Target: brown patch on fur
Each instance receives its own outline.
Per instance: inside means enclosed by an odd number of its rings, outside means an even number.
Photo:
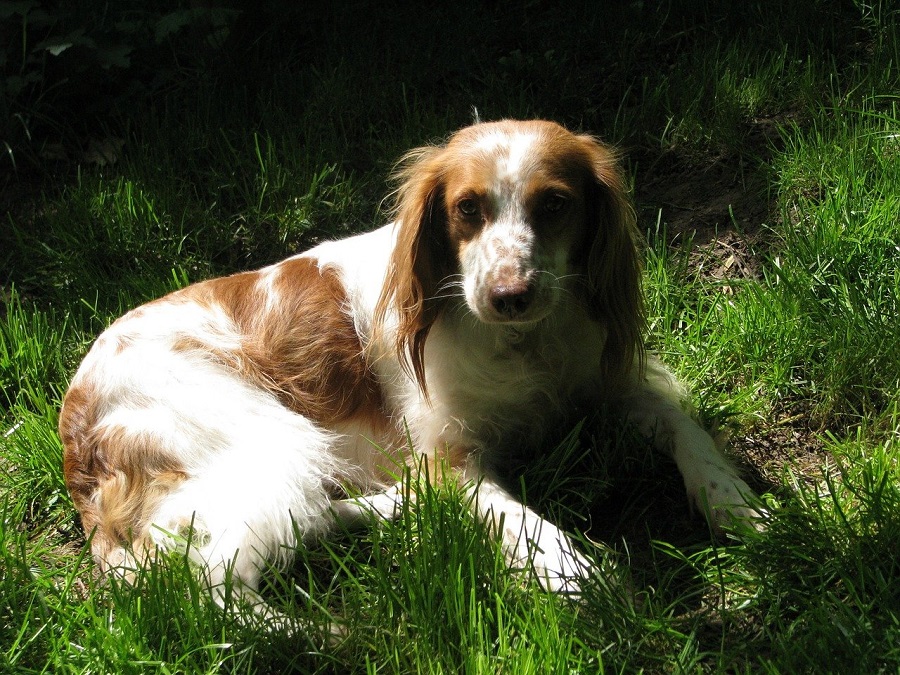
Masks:
[[[264,287],[265,273],[251,272],[205,282],[193,289],[191,298],[204,304],[220,306],[233,321],[241,338],[241,349],[235,352],[222,352],[198,340],[183,341],[179,348],[195,348],[208,352],[240,372],[246,379],[274,393],[286,407],[325,426],[353,419],[364,419],[376,428],[383,427],[385,419],[379,386],[369,368],[360,339],[348,310],[349,299],[336,271],[329,269],[320,270],[315,258],[288,259],[271,269],[271,290]]]
[[[92,444],[89,434],[98,419],[96,393],[85,386],[76,386],[70,388],[65,396],[59,417],[58,429],[63,445],[63,469],[66,485],[80,514],[85,531],[89,534],[100,521],[100,517],[92,498],[102,477],[110,475],[110,470],[103,451]]]
[[[265,289],[260,285],[264,277],[261,271],[250,271],[213,279],[190,286],[179,293],[185,301],[196,302],[206,307],[218,306],[229,316],[242,334],[250,334],[259,330],[259,325],[265,318],[265,311],[267,296]]]

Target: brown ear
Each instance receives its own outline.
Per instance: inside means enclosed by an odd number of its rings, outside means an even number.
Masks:
[[[426,338],[446,301],[442,299],[441,284],[455,270],[455,255],[449,244],[443,198],[443,148],[428,147],[412,151],[402,159],[395,176],[401,182],[396,194],[395,221],[399,229],[382,290],[375,311],[376,330],[381,331],[391,311],[397,314],[396,350],[400,361],[414,376],[423,392],[427,396],[424,366],[424,350]]]
[[[588,187],[587,227],[588,237],[585,265],[585,289],[586,301],[593,315],[606,324],[609,332],[603,358],[603,374],[612,378],[624,377],[635,364],[642,371],[645,358],[643,336],[646,323],[641,282],[642,268],[639,253],[639,237],[633,208],[628,198],[620,166],[613,151],[592,137],[580,135],[579,140],[589,156],[591,174]]]

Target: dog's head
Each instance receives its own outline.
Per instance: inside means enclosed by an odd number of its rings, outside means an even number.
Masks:
[[[504,121],[470,126],[455,133],[444,146],[415,149],[401,163],[397,201],[398,238],[376,314],[383,319],[390,308],[399,315],[398,350],[424,389],[424,344],[431,326],[452,299],[461,297],[471,314],[483,323],[527,326],[549,319],[574,299],[607,328],[609,336],[604,351],[604,366],[607,376],[621,375],[642,358],[643,315],[635,222],[614,152],[591,136],[573,134],[551,121]]]

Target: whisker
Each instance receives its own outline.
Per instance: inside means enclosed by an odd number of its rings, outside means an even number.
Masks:
[[[431,300],[441,300],[462,297],[464,276],[460,274],[455,274],[446,277],[439,283],[434,294],[427,299]]]

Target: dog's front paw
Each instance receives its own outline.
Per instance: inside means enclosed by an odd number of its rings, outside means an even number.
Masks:
[[[692,505],[705,515],[714,533],[721,536],[727,530],[733,531],[748,527],[761,531],[768,512],[761,506],[761,501],[747,483],[736,476],[726,467],[708,465],[704,471],[695,476],[685,476],[687,492]]]
[[[533,550],[531,557],[531,569],[542,588],[550,592],[577,595],[581,593],[581,582],[592,575],[595,570],[594,565],[576,549],[572,541],[563,534],[564,539],[541,542],[545,548]]]
[[[546,591],[570,594],[580,594],[582,580],[591,576],[596,568],[587,557],[581,553],[568,535],[558,527],[526,508],[517,512],[505,513],[502,520],[501,536],[507,556],[513,567],[530,573]]]

